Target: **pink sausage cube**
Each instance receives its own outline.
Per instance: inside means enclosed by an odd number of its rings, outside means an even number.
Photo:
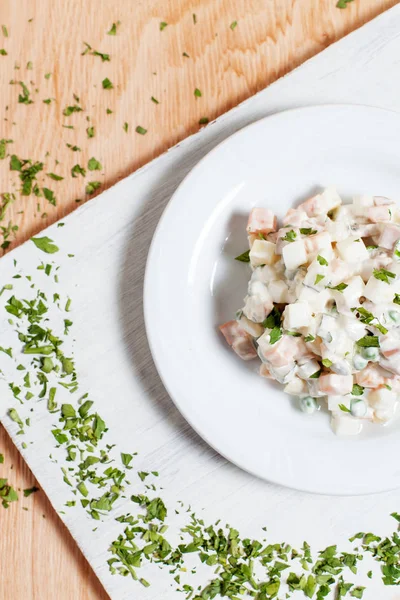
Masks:
[[[303,226],[304,222],[307,221],[307,215],[305,211],[296,209],[290,208],[283,219],[283,226],[289,225],[298,227]]]
[[[229,346],[231,346],[237,355],[244,360],[250,360],[258,356],[253,343],[253,337],[241,327],[237,321],[232,320],[220,326],[219,329],[224,336]]]
[[[349,393],[352,391],[353,383],[353,379],[352,375],[324,374],[319,377],[319,387],[320,391],[327,395],[344,395]]]
[[[393,210],[395,205],[383,205],[379,206],[371,206],[367,208],[367,216],[369,220],[375,223],[382,222],[387,222],[391,220],[391,206]]]
[[[385,225],[380,236],[378,244],[379,246],[389,250],[393,249],[394,245],[400,238],[400,229],[397,225],[389,224]]]
[[[271,232],[276,231],[277,227],[277,218],[272,211],[266,208],[253,208],[250,213],[247,226],[247,233],[251,234],[254,233],[256,234],[261,233],[266,235]]]

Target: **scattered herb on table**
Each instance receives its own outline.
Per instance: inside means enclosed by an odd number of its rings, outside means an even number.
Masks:
[[[113,85],[109,78],[104,78],[102,82],[102,85],[103,89],[113,89],[114,86]]]
[[[230,24],[230,28],[232,31],[237,27],[238,23],[237,21],[234,21]]]
[[[73,178],[79,177],[78,176],[78,175],[82,175],[84,178],[86,175],[86,169],[80,165],[79,164],[75,164],[71,169],[71,174]]]
[[[146,129],[141,126],[137,126],[135,131],[139,134],[141,135],[145,135],[147,133],[147,129]]]
[[[107,33],[109,35],[115,36],[117,33],[117,28],[120,24],[120,21],[118,21],[113,23],[110,29]]]
[[[161,32],[162,31],[169,25],[165,22],[160,22],[159,28]]]
[[[95,135],[95,130],[94,126],[91,126],[86,129],[87,137],[89,138],[93,138]]]
[[[101,184],[101,182],[97,181],[91,181],[89,182],[88,182],[85,189],[86,193],[87,194],[91,195],[92,194],[100,188]]]
[[[194,92],[194,96],[197,98],[202,96],[202,93],[199,88],[195,88]]]
[[[100,170],[102,169],[102,165],[101,164],[98,160],[93,157],[89,159],[88,163],[88,167],[89,171]]]

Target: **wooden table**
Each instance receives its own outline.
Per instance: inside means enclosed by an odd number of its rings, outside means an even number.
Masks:
[[[73,209],[92,196],[85,193],[86,183],[100,181],[99,193],[199,128],[199,119],[211,120],[289,71],[334,41],[395,4],[396,0],[355,0],[344,11],[335,7],[335,0],[310,0],[306,2],[267,0],[175,0],[169,3],[159,1],[91,0],[3,0],[0,9],[0,23],[7,27],[0,32],[0,48],[8,53],[0,56],[0,76],[3,117],[0,138],[13,139],[6,151],[23,159],[45,162],[44,168],[37,176],[37,185],[52,190],[56,207],[43,197],[21,196],[18,172],[10,172],[10,157],[0,161],[0,193],[15,193],[15,202],[5,209],[1,226],[18,225],[6,238],[10,249]],[[6,511],[0,508],[0,598],[18,600],[64,600],[103,599],[107,596],[44,495],[39,492],[14,504]],[[0,468],[0,477],[7,477],[16,488],[30,487],[36,483],[2,428],[0,434],[0,453],[5,454],[5,462]],[[88,160],[93,157],[102,164],[100,170],[88,171]],[[71,169],[76,163],[87,170],[86,178],[78,173],[72,178]],[[114,23],[119,23],[116,36],[106,34]],[[112,89],[102,89],[106,77],[112,83]],[[54,173],[65,178],[56,182],[47,173]],[[135,132],[138,126],[148,130],[145,135]],[[109,55],[110,59],[97,55],[93,51]]]

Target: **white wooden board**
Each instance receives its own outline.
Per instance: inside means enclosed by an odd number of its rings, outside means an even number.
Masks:
[[[116,443],[118,451],[139,452],[134,464],[135,470],[158,470],[164,498],[173,506],[177,499],[189,504],[211,521],[221,517],[250,536],[258,536],[262,526],[267,525],[270,539],[301,544],[305,538],[319,548],[332,543],[345,543],[348,536],[359,530],[372,530],[384,534],[394,530],[389,514],[399,508],[400,491],[371,496],[346,498],[315,496],[277,487],[256,479],[228,463],[201,441],[180,415],[163,389],[149,353],[143,322],[142,303],[143,276],[147,252],[154,229],[165,205],[182,179],[198,160],[219,142],[243,126],[269,114],[291,107],[330,103],[350,103],[367,104],[400,111],[400,95],[398,91],[398,65],[400,54],[400,6],[397,6],[320,54],[295,71],[220,118],[209,126],[64,219],[65,227],[52,226],[45,233],[59,245],[61,251],[52,257],[41,254],[30,241],[0,260],[0,286],[11,281],[16,272],[32,275],[49,295],[56,291],[72,298],[71,319],[74,323],[75,353],[82,391],[89,391],[109,428],[107,443]],[[122,529],[112,518],[92,532],[95,523],[78,507],[67,511],[62,517],[113,600],[180,598],[168,575],[153,567],[142,573],[153,584],[147,590],[126,577],[110,576],[106,562],[109,543]],[[71,495],[60,474],[60,465],[48,460],[55,443],[49,431],[56,419],[39,404],[32,417],[32,425],[25,436],[16,436],[17,427],[4,415],[14,400],[5,382],[15,377],[15,363],[2,353],[0,358],[4,379],[1,389],[0,412],[4,424],[56,509],[60,511]],[[375,577],[363,598],[396,600],[400,595],[394,588],[383,588],[379,577]],[[53,279],[36,269],[38,262],[53,259],[60,267],[60,282],[55,289]],[[13,329],[3,318],[0,324],[1,346],[15,345]],[[12,280],[15,295],[22,295],[27,288],[26,279]],[[128,511],[130,502],[118,506],[117,514]],[[142,489],[135,479],[131,492]],[[3,293],[0,304],[10,296]],[[28,445],[25,450],[20,446],[24,440]]]

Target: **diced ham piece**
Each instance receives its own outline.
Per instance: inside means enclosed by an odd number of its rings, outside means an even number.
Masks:
[[[265,378],[272,379],[274,379],[274,377],[272,376],[270,371],[267,366],[263,362],[260,367],[260,375]]]
[[[382,222],[386,222],[391,221],[392,211],[390,207],[395,208],[394,205],[382,205],[380,206],[373,206],[367,208],[367,213],[368,219],[374,223]]]
[[[273,367],[282,367],[290,364],[301,357],[306,356],[310,354],[302,339],[296,337],[284,335],[281,339],[273,344],[270,344],[268,340],[268,336],[259,338],[259,348],[263,359]]]
[[[375,389],[385,384],[385,378],[382,373],[381,369],[376,365],[368,365],[366,368],[359,372],[355,373],[355,379],[357,384],[363,387]]]
[[[285,226],[287,225],[299,227],[307,227],[304,224],[308,218],[306,212],[302,210],[290,208],[283,219],[283,225]]]
[[[387,224],[389,225],[385,225],[379,238],[378,245],[383,248],[387,249],[392,250],[397,241],[400,239],[400,227],[396,225],[392,224]]]
[[[232,348],[238,356],[244,360],[250,360],[256,357],[257,353],[254,346],[252,336],[247,333],[234,319],[220,326],[219,329],[224,336],[227,342]]]
[[[349,393],[352,391],[353,383],[353,379],[352,375],[324,374],[319,377],[319,387],[320,391],[327,395],[344,395]]]
[[[247,226],[247,234],[256,234],[261,233],[265,235],[271,232],[276,231],[277,227],[277,218],[272,211],[266,208],[253,208],[250,213]]]

